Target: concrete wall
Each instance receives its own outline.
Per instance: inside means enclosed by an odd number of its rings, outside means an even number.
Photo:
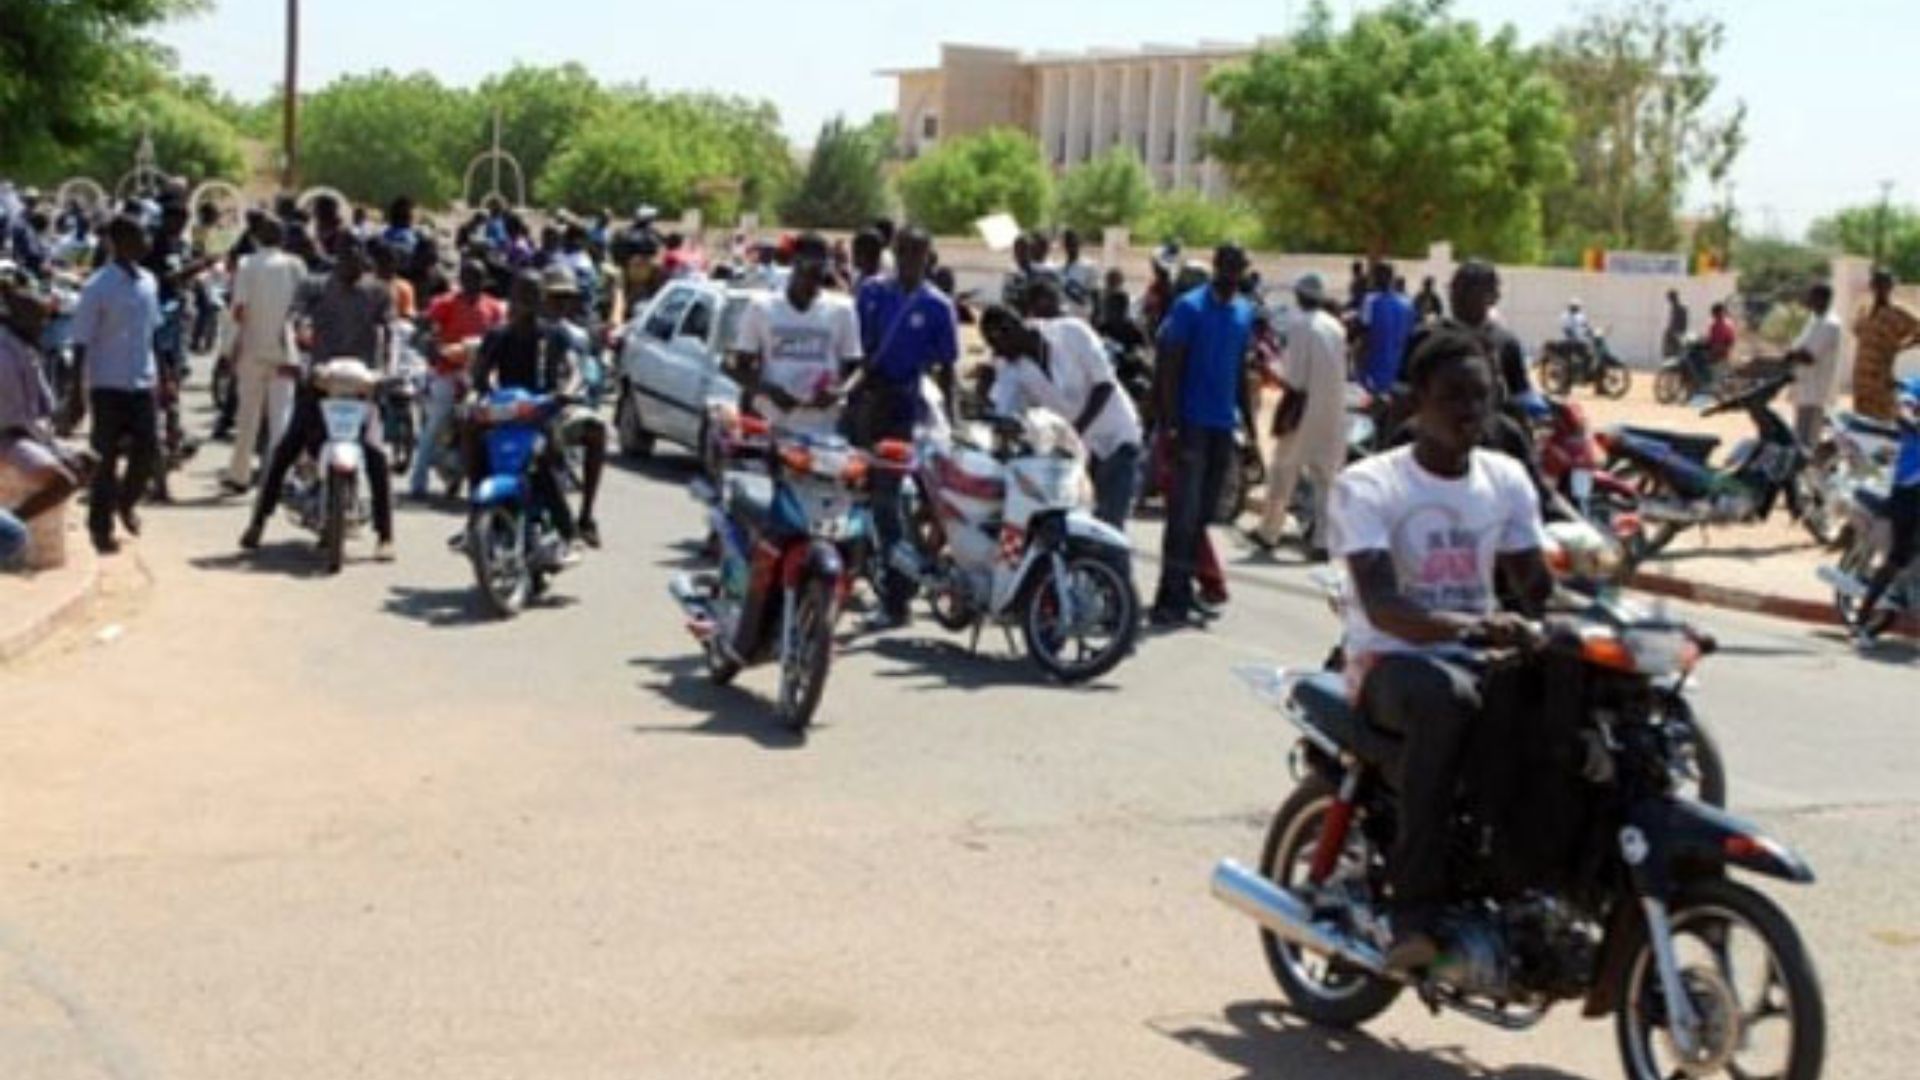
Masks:
[[[942,100],[944,77],[939,70],[900,73],[897,78],[896,116],[899,123],[899,149],[904,156],[915,157],[938,143],[938,138],[930,141],[922,139],[922,118],[929,114],[939,116],[944,106]],[[940,115],[940,136],[946,135],[945,118]]]
[[[974,133],[990,128],[1006,126],[1029,130],[1035,111],[1035,94],[1032,72],[1022,64],[1018,51],[947,45],[942,47],[942,139]]]

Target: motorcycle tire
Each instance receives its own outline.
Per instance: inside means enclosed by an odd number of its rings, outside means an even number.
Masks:
[[[1139,599],[1129,574],[1111,560],[1087,553],[1069,553],[1065,560],[1067,572],[1076,583],[1085,575],[1088,583],[1104,593],[1103,602],[1111,607],[1107,613],[1113,626],[1111,641],[1089,659],[1067,660],[1058,649],[1066,642],[1054,642],[1047,625],[1049,614],[1057,612],[1058,602],[1051,570],[1046,571],[1030,588],[1025,598],[1022,625],[1028,655],[1045,674],[1062,683],[1072,685],[1088,682],[1109,672],[1132,652],[1140,623]]]
[[[623,386],[616,406],[614,423],[619,449],[622,455],[643,460],[651,457],[655,446],[655,436],[647,431],[641,421],[637,404],[634,400],[635,391],[630,386]]]
[[[1844,504],[1845,494],[1838,500],[1830,499],[1826,493],[1842,491],[1841,473],[1844,467],[1832,442],[1823,442],[1815,450],[1810,461],[1795,478],[1801,522],[1813,539],[1823,548],[1833,548],[1839,545],[1846,531],[1846,513],[1835,505],[1836,500]]]
[[[927,590],[926,600],[929,613],[937,624],[949,632],[958,632],[970,628],[978,618],[972,603],[956,590],[935,587]],[[936,557],[936,579],[949,577],[952,565],[952,557],[944,552]]]
[[[1660,404],[1670,406],[1679,404],[1687,398],[1687,379],[1678,369],[1664,369],[1656,376],[1654,387],[1655,400]]]
[[[1899,612],[1883,605],[1863,618],[1859,610],[1861,598],[1846,590],[1835,588],[1834,605],[1844,627],[1856,627],[1870,638],[1876,638],[1885,633],[1899,617]],[[1869,538],[1857,535],[1849,528],[1844,530],[1845,549],[1836,569],[1862,583],[1870,581],[1875,572],[1879,556]]]
[[[1669,901],[1669,919],[1677,942],[1691,925],[1719,920],[1738,923],[1766,946],[1764,998],[1773,1006],[1775,990],[1784,991],[1787,1011],[1782,1014],[1791,1024],[1783,1071],[1764,1073],[1785,1080],[1816,1080],[1822,1070],[1825,1041],[1824,1003],[1819,978],[1801,937],[1789,918],[1768,898],[1745,885],[1720,877],[1693,879]],[[1654,1054],[1659,1014],[1665,1012],[1651,942],[1643,941],[1631,961],[1620,968],[1621,981],[1616,996],[1616,1039],[1626,1076],[1632,1080],[1663,1080],[1671,1071],[1655,1063]],[[1744,1029],[1729,1034],[1732,1060],[1714,1074],[1750,1075],[1739,1066],[1738,1053],[1748,1048]],[[1686,938],[1702,943],[1698,953],[1726,956],[1726,927],[1720,928],[1711,944],[1699,930]],[[1733,980],[1723,971],[1714,972],[1724,990]],[[1697,962],[1682,970],[1683,979],[1698,970]],[[1688,949],[1682,959],[1699,960],[1696,950]],[[1735,1018],[1745,1021],[1744,1009]]]
[[[1312,1024],[1346,1030],[1365,1024],[1390,1008],[1404,988],[1399,983],[1374,977],[1328,961],[1322,981],[1315,981],[1301,968],[1308,954],[1264,928],[1259,929],[1262,950],[1270,970],[1293,1012]],[[1330,781],[1316,774],[1308,776],[1277,810],[1264,842],[1259,868],[1260,875],[1284,889],[1296,883],[1287,880],[1286,872],[1299,863],[1304,846],[1320,834],[1312,818],[1323,817],[1336,796]],[[1354,822],[1350,836],[1365,837],[1358,821]]]
[[[783,658],[780,681],[779,716],[790,729],[800,733],[809,727],[821,701],[830,666],[834,617],[832,589],[825,580],[814,579],[807,582],[795,607],[795,645],[792,655]]]
[[[521,526],[517,512],[495,506],[490,509],[475,509],[470,516],[467,533],[469,553],[474,569],[478,591],[488,611],[497,618],[509,619],[523,609],[532,591],[527,554],[520,550]]]
[[[1631,371],[1623,365],[1616,362],[1603,365],[1597,381],[1600,394],[1612,400],[1623,399],[1630,392],[1633,380]]]
[[[1572,359],[1562,353],[1555,353],[1542,360],[1542,382],[1548,394],[1557,397],[1566,397],[1571,395],[1575,384],[1574,367]]]
[[[717,642],[709,641],[704,646],[704,658],[709,680],[717,687],[725,688],[733,683],[741,670],[740,666],[725,656]]]
[[[344,558],[344,543],[347,527],[348,505],[352,497],[352,489],[350,485],[330,475],[325,482],[325,515],[322,532],[322,547],[327,575],[338,574],[342,569]]]

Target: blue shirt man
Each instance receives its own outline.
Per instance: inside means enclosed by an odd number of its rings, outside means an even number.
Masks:
[[[1900,425],[1901,437],[1894,470],[1893,485],[1897,488],[1920,486],[1920,423],[1903,419]],[[1897,388],[1899,402],[1904,411],[1920,411],[1920,376],[1899,381]]]
[[[1178,387],[1177,426],[1199,430],[1232,432],[1240,423],[1239,406],[1246,356],[1254,331],[1255,310],[1249,300],[1237,294],[1221,301],[1212,283],[1194,288],[1176,301],[1159,331],[1161,348],[1184,347],[1186,355]]]
[[[88,387],[93,390],[145,391],[153,389],[157,375],[153,342],[161,321],[158,284],[152,272],[128,262],[114,261],[95,272],[84,287],[74,314],[73,341],[84,348]]]
[[[1414,306],[1409,298],[1389,287],[1370,293],[1363,306],[1361,318],[1366,330],[1366,349],[1361,381],[1369,392],[1379,394],[1387,392],[1399,379],[1408,344],[1418,320]]]
[[[874,418],[878,428],[890,437],[910,437],[913,424],[918,418],[921,378],[940,369],[951,370],[958,358],[957,320],[952,302],[923,280],[910,285],[898,278],[872,278],[859,287],[856,303],[869,392],[877,394]]]

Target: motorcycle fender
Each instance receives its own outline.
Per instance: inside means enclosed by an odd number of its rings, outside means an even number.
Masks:
[[[1067,515],[1065,523],[1068,539],[1074,543],[1109,549],[1123,553],[1130,551],[1130,544],[1125,534],[1091,515],[1077,511]]]
[[[323,451],[323,464],[328,471],[336,474],[357,473],[361,467],[363,459],[363,448],[358,442],[333,442],[326,445]]]
[[[516,476],[502,475],[488,477],[473,487],[471,494],[472,505],[479,507],[489,507],[518,503],[522,500],[525,488],[523,478]]]
[[[1770,877],[1801,884],[1814,882],[1813,870],[1802,857],[1749,822],[1702,803],[1672,797],[1648,801],[1632,809],[1620,837],[1622,852],[1644,891],[1662,896],[1677,879],[1722,873],[1727,866],[1735,866]]]
[[[813,579],[824,580],[831,585],[837,584],[844,572],[844,566],[837,548],[831,543],[824,540],[814,540],[809,543],[791,545],[783,555],[782,580],[787,591],[797,591],[806,580]]]

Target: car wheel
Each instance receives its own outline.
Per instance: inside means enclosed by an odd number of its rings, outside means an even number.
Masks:
[[[615,427],[620,450],[623,455],[644,459],[652,454],[655,443],[655,436],[645,428],[640,418],[638,405],[635,399],[635,392],[629,384],[623,382],[615,416]]]

